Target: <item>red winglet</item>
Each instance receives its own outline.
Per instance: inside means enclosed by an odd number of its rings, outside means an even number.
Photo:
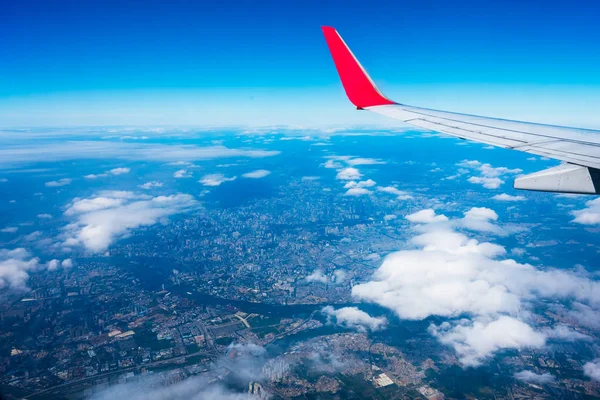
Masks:
[[[386,98],[378,89],[335,29],[331,27],[324,27],[322,29],[331,54],[335,64],[343,86],[350,101],[359,109],[372,106],[387,105],[396,103]]]

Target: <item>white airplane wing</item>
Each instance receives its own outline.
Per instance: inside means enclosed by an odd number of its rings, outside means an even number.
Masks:
[[[381,93],[336,30],[330,27],[322,27],[325,37],[344,88],[349,99],[358,109],[370,111],[403,121],[408,124],[443,133],[463,139],[516,150],[563,161],[560,166],[517,178],[513,186],[518,189],[571,193],[600,194],[600,131],[539,124],[455,113],[411,106],[394,102]]]

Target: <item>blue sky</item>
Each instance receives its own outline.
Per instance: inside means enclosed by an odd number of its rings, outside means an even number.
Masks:
[[[553,123],[600,127],[597,111],[600,105],[600,31],[597,24],[600,5],[592,1],[497,1],[395,1],[371,3],[352,1],[100,1],[25,1],[1,2],[0,47],[3,53],[0,68],[0,126],[155,124],[186,125],[308,125],[394,123],[378,117],[355,112],[344,96],[319,28],[322,24],[335,26],[385,93],[397,101],[452,110]]]

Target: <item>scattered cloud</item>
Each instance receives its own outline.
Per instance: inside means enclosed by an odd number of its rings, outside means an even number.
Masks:
[[[5,233],[14,233],[18,231],[18,227],[5,227],[7,228],[0,229],[0,232]]]
[[[383,161],[371,158],[351,158],[345,161],[348,165],[353,166],[363,165],[367,165],[386,164]]]
[[[155,188],[159,188],[163,187],[163,183],[158,181],[149,181],[151,182],[147,182],[141,185],[139,185],[140,188],[148,190],[149,189]]]
[[[589,362],[588,362],[583,366],[584,374],[592,380],[600,382],[600,358],[599,358]]]
[[[528,383],[543,384],[553,383],[556,379],[554,375],[547,373],[538,374],[532,371],[524,370],[514,374],[514,377],[517,379]]]
[[[537,332],[528,324],[510,316],[500,316],[499,318],[489,321],[482,319],[469,320],[464,319],[455,324],[445,322],[437,326],[431,325],[429,331],[443,343],[453,347],[463,365],[472,366],[477,366],[481,364],[482,360],[502,349],[540,348],[545,345],[545,336],[541,333]]]
[[[62,178],[62,179],[55,181],[46,182],[45,185],[47,187],[60,187],[68,185],[72,182],[72,179],[68,178]]]
[[[345,184],[344,188],[351,188],[356,187],[360,188],[371,187],[376,185],[376,182],[371,179],[368,179],[364,181],[355,182],[357,181],[349,181],[349,182]]]
[[[523,196],[519,195],[516,195],[516,196],[504,193],[497,195],[496,195],[491,198],[498,201],[513,202],[524,201],[527,199]]]
[[[66,216],[73,218],[73,222],[64,228],[65,239],[63,244],[68,247],[83,246],[88,250],[94,252],[105,251],[115,240],[127,236],[134,229],[144,226],[150,226],[163,221],[169,216],[183,212],[197,207],[198,203],[192,196],[185,194],[152,197],[124,191],[104,191],[91,198],[76,198],[69,205],[65,212]]]
[[[479,184],[488,189],[495,189],[500,187],[505,182],[499,177],[506,175],[513,175],[521,173],[522,169],[510,169],[506,167],[494,167],[487,163],[482,163],[476,160],[464,160],[456,165],[468,171],[459,171],[458,176],[471,170],[479,172],[480,176],[471,176],[468,180],[470,183]],[[451,177],[447,177],[446,179],[453,179],[457,177],[456,175]]]
[[[236,179],[236,176],[235,176],[228,178],[224,176],[226,175],[220,174],[208,174],[210,175],[205,175],[199,182],[205,186],[211,186],[209,187],[219,186],[223,183],[225,182],[232,181]]]
[[[192,174],[186,169],[181,169],[179,170],[178,170],[173,173],[173,177],[177,179],[186,178],[191,178]]]
[[[329,278],[323,274],[323,270],[317,269],[311,274],[306,277],[305,280],[309,282],[314,282],[327,283],[329,280]]]
[[[130,172],[130,168],[122,167],[118,168],[115,168],[108,171],[108,173],[112,174],[113,175],[119,175],[126,174]]]
[[[600,198],[596,198],[596,199],[585,202],[586,207],[584,209],[572,211],[572,215],[575,217],[572,222],[585,225],[596,225],[600,224]]]
[[[371,193],[369,190],[361,187],[354,187],[347,190],[344,195],[346,196],[350,196],[359,197],[357,196],[367,195]]]
[[[40,213],[42,214],[38,214],[37,217],[41,219],[52,219],[52,215],[51,215],[47,213]]]
[[[378,187],[377,189],[378,191],[391,194],[396,195],[398,200],[407,200],[412,198],[412,196],[406,192],[404,191],[399,190],[396,188],[392,186],[388,186],[386,187]]]
[[[348,180],[352,181],[359,180],[362,176],[358,169],[351,167],[347,167],[338,172],[337,176],[336,174],[336,179],[343,180]]]
[[[22,248],[18,248],[13,250],[0,249],[0,290],[4,291],[11,290],[23,291],[27,290],[26,283],[29,277],[29,273],[42,267],[38,258],[34,258],[29,252]]]
[[[448,217],[442,214],[440,215],[436,214],[435,210],[431,209],[426,209],[407,215],[405,218],[411,222],[418,223],[427,223],[427,224],[431,223],[448,221]]]
[[[272,173],[271,172],[267,170],[261,169],[260,170],[256,170],[251,172],[246,173],[242,175],[245,178],[250,178],[257,179],[262,178],[267,176]]]
[[[473,176],[469,178],[468,179],[469,182],[475,184],[479,184],[488,189],[496,189],[500,187],[501,185],[505,183],[503,180],[497,177],[489,178],[491,177],[477,177]]]
[[[376,331],[384,329],[388,322],[385,317],[373,317],[356,307],[344,307],[336,310],[331,306],[326,306],[321,310],[328,318],[329,323],[335,323],[342,326],[358,330],[359,332]]]

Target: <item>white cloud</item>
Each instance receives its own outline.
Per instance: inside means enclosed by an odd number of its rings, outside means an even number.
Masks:
[[[18,231],[18,227],[5,227],[7,228],[0,229],[0,232],[5,233],[14,233]]]
[[[93,174],[85,175],[84,178],[87,179],[96,179],[100,177],[105,177],[109,175],[105,173],[102,174]]]
[[[463,363],[470,365],[476,364],[497,350],[510,347],[541,346],[547,337],[559,340],[582,340],[584,335],[562,329],[536,330],[528,324],[526,319],[534,303],[543,299],[561,300],[566,303],[584,303],[596,310],[600,307],[600,283],[579,272],[547,268],[541,269],[528,264],[522,264],[510,259],[501,259],[506,253],[504,247],[488,242],[481,242],[454,230],[467,224],[484,224],[470,227],[480,229],[498,218],[492,209],[474,208],[465,213],[465,217],[457,220],[444,220],[432,210],[413,214],[409,221],[428,224],[414,227],[419,234],[408,241],[409,248],[389,254],[368,282],[356,285],[352,289],[353,296],[361,300],[378,304],[394,311],[400,318],[418,320],[433,316],[453,318],[470,317],[459,322],[454,321],[434,328],[437,337],[457,350]],[[513,329],[517,336],[502,338],[499,332],[506,328]]]
[[[145,189],[158,188],[163,187],[163,183],[158,181],[149,181],[151,182],[147,182],[141,185],[139,185],[140,188]]]
[[[48,162],[77,159],[105,159],[109,157],[122,160],[167,162],[204,160],[222,158],[241,157],[258,158],[274,156],[281,153],[277,151],[271,151],[248,149],[234,149],[223,146],[211,146],[203,147],[192,145],[175,145],[144,143],[97,141],[60,141],[43,146],[31,144],[0,147],[0,167],[5,167],[20,163],[37,162],[41,161]]]
[[[336,175],[336,179],[343,180],[358,180],[360,179],[362,175],[359,171],[358,169],[352,167],[348,167],[343,169]]]
[[[42,214],[38,214],[37,217],[41,219],[52,219],[52,215],[51,215],[47,213],[40,213]]]
[[[336,269],[334,272],[334,281],[337,283],[342,283],[346,280],[347,276],[347,272],[345,270],[341,269]]]
[[[505,181],[499,178],[504,175],[512,175],[521,173],[522,169],[510,169],[506,167],[493,167],[489,164],[483,164],[476,160],[464,160],[456,165],[457,166],[477,171],[479,172],[480,176],[473,176],[468,179],[468,181],[475,184],[479,184],[488,189],[495,189],[501,186]],[[448,179],[454,178],[457,176],[445,178]],[[459,169],[459,175],[463,173]]]
[[[514,374],[514,377],[517,379],[528,383],[543,384],[553,383],[556,379],[552,374],[548,373],[538,374],[532,371],[524,370]]]
[[[331,159],[329,160],[328,160],[323,164],[325,168],[327,168],[334,169],[343,168],[343,166],[342,164]]]
[[[73,181],[69,178],[62,178],[62,179],[55,181],[46,182],[45,185],[47,187],[59,187],[68,185]]]
[[[354,187],[347,190],[344,195],[347,196],[354,196],[356,197],[369,194],[371,193],[370,191],[364,188],[358,187]]]
[[[344,307],[336,310],[331,306],[326,306],[321,311],[328,316],[329,323],[333,323],[334,319],[336,324],[363,332],[369,331],[377,331],[385,328],[388,322],[385,317],[373,317],[356,307]]]
[[[72,259],[68,258],[69,259],[65,259],[61,262],[61,266],[64,268],[71,268],[73,265]]]
[[[205,186],[218,186],[225,182],[232,181],[236,179],[236,177],[235,176],[228,178],[226,177],[222,174],[208,174],[210,175],[205,175],[199,182],[203,184]]]
[[[382,192],[391,194],[396,195],[398,200],[407,200],[412,198],[412,196],[407,193],[408,192],[398,190],[398,189],[392,186],[388,186],[386,187],[378,187],[377,190]]]
[[[257,179],[262,178],[268,176],[271,172],[267,170],[261,169],[259,170],[257,170],[243,174],[242,176],[246,178],[252,178]]]
[[[115,168],[108,171],[108,173],[112,174],[113,175],[119,175],[126,174],[130,172],[130,168],[122,167],[118,168]]]
[[[433,209],[425,209],[406,216],[405,218],[410,221],[416,223],[423,223],[427,224],[432,223],[448,221],[448,217],[442,214],[438,215],[436,213]]]
[[[115,191],[104,191],[95,197],[83,199],[75,198],[64,213],[75,220],[64,228],[65,241],[64,245],[71,247],[81,245],[93,252],[105,251],[116,239],[129,235],[132,230],[142,226],[148,226],[153,225],[171,215],[187,211],[197,206],[197,202],[192,196],[185,194],[152,197],[145,195],[138,195],[131,192]]]
[[[527,200],[524,196],[518,195],[515,196],[504,193],[498,195],[496,195],[491,198],[498,201],[514,202],[523,201]]]
[[[600,382],[600,358],[599,358],[589,362],[588,362],[583,366],[584,374],[592,380]]]
[[[385,163],[385,162],[375,159],[371,158],[353,158],[346,160],[346,163],[351,166],[366,165],[386,164]]]
[[[491,189],[496,189],[500,187],[504,182],[503,180],[497,177],[490,178],[488,177],[475,177],[473,176],[468,179],[469,182],[475,184],[479,184],[486,188]]]
[[[329,281],[328,277],[324,275],[322,270],[318,269],[311,274],[306,277],[305,280],[309,282],[315,282],[326,283]]]
[[[173,174],[173,177],[178,179],[185,178],[189,178],[193,175],[186,169],[181,169],[177,171],[176,170]]]
[[[576,210],[571,213],[575,216],[572,222],[573,222],[585,225],[596,225],[600,224],[600,198],[597,198],[586,202],[586,208],[580,210]]]
[[[13,250],[0,249],[0,290],[16,290],[20,291],[27,290],[26,283],[29,277],[29,273],[43,267],[39,262],[39,258],[33,258],[29,252],[22,248],[18,248]]]
[[[355,182],[357,181],[349,181],[349,182],[345,184],[344,188],[351,188],[356,187],[360,188],[371,187],[376,185],[376,182],[371,179],[368,179],[364,181]]]
[[[444,344],[452,346],[456,352],[462,364],[468,366],[479,366],[483,360],[499,350],[505,349],[540,348],[545,345],[545,336],[541,333],[537,332],[529,325],[515,318],[508,316],[501,316],[493,321],[479,320],[462,320],[455,324],[444,322],[438,326],[430,325],[430,332]]]

